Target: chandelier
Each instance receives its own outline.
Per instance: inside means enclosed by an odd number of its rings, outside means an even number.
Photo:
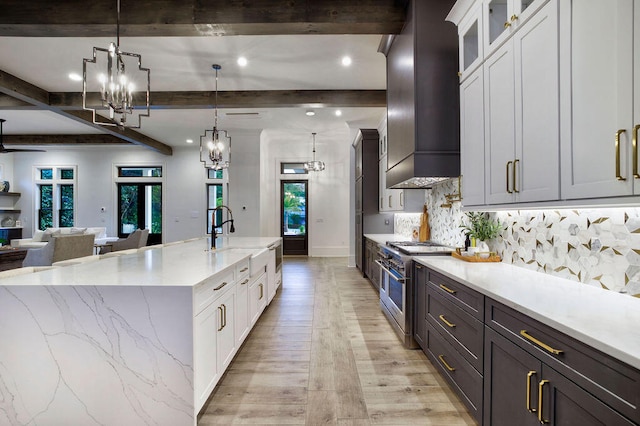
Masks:
[[[98,47],[93,47],[93,59],[83,58],[83,109],[92,111],[93,117],[93,123],[108,126],[117,126],[121,128],[141,128],[141,117],[148,117],[150,113],[150,69],[141,67],[141,54],[120,51],[120,0],[117,1],[116,43],[111,42],[107,49]],[[135,87],[133,75],[126,72],[125,62],[135,66],[136,60],[138,69],[144,76],[140,80],[146,83],[146,91],[140,92],[141,96],[135,96]],[[87,81],[87,63],[99,65],[104,61],[103,57],[106,57],[106,66],[103,72],[99,72],[97,78]],[[100,92],[100,105],[88,105],[88,95],[92,92]],[[101,120],[102,117],[96,115],[96,109],[107,110],[109,121]],[[136,114],[138,118],[137,122],[127,122],[127,116],[133,116],[135,109],[145,110]],[[146,104],[135,104],[138,97],[145,98]],[[96,62],[101,57],[100,64]]]
[[[227,131],[218,129],[218,104],[217,100],[218,90],[218,72],[222,67],[217,64],[213,64],[212,67],[215,71],[215,93],[214,116],[214,125],[212,130],[205,130],[205,134],[200,136],[200,160],[207,169],[221,170],[229,167],[231,143],[231,139]],[[228,147],[225,152],[225,140]]]
[[[316,151],[315,146],[315,139],[316,133],[312,133],[313,141],[313,160],[308,162],[304,163],[304,169],[308,171],[323,171],[325,168],[325,163],[316,159],[315,155]]]

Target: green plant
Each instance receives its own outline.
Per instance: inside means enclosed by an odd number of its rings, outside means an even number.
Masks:
[[[500,233],[502,226],[499,221],[490,219],[486,213],[478,212],[465,212],[469,223],[463,226],[469,236],[478,240],[483,241],[489,240],[497,237]]]

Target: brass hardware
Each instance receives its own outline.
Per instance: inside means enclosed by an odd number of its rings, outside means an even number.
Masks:
[[[526,400],[526,407],[529,412],[536,412],[536,409],[531,407],[531,377],[536,374],[537,374],[536,371],[530,371],[527,375],[527,379]]]
[[[519,193],[519,191],[517,188],[517,164],[518,164],[520,160],[519,159],[515,159],[513,165],[513,171],[512,175],[513,183],[513,190],[515,193]]]
[[[513,22],[517,20],[518,20],[518,16],[514,14],[514,15],[511,16],[510,21]]]
[[[260,301],[263,297],[263,284],[259,284],[260,290],[260,295],[259,299]]]
[[[632,144],[633,150],[633,177],[640,180],[640,175],[638,172],[638,134],[640,129],[640,125],[635,125],[633,128]]]
[[[511,25],[511,23],[507,21],[504,23],[504,27],[505,29],[510,27]]]
[[[404,191],[400,193],[400,207],[404,207]]]
[[[448,321],[444,316],[445,315],[439,315],[439,319],[449,327],[452,328],[456,327],[456,325]]]
[[[216,331],[220,331],[224,328],[223,323],[223,312],[221,307],[220,306],[216,309],[218,309],[220,313],[220,328]]]
[[[455,368],[450,366],[445,360],[443,355],[439,355],[438,357],[441,362],[445,367],[448,371],[452,372],[455,371]]]
[[[424,268],[420,265],[418,264],[414,265],[416,266],[416,269],[422,269]]]
[[[538,401],[538,420],[539,420],[541,424],[549,423],[549,421],[544,419],[543,416],[543,388],[546,383],[549,383],[549,381],[544,379],[539,382],[539,387],[538,392],[539,390]]]
[[[521,330],[520,335],[524,337],[528,340],[536,344],[551,353],[555,355],[559,355],[563,353],[563,350],[555,349],[552,347],[544,343],[532,336],[525,330]]]
[[[451,289],[446,286],[442,284],[440,284],[439,287],[447,292],[451,294],[456,294],[456,291]]]
[[[214,287],[214,291],[217,291],[221,289],[228,284],[227,282],[223,282],[221,285],[215,288]]]
[[[248,270],[248,267],[246,267],[240,270],[241,273],[244,272]]]
[[[460,77],[462,76],[462,72],[458,72],[457,74],[459,78]]]
[[[620,167],[621,169],[620,162],[620,136],[626,132],[626,130],[625,129],[621,129],[616,132],[615,139],[615,149],[616,163],[615,165],[616,179],[621,181],[625,181],[627,179],[623,177],[621,175]]]
[[[222,328],[224,329],[226,326],[227,321],[226,320],[226,305],[224,304],[222,304],[223,312],[223,324]]]
[[[446,203],[441,204],[440,208],[441,207],[446,208],[450,208],[452,207],[452,203],[457,202],[461,202],[463,198],[462,199],[461,190],[461,182],[462,176],[458,176],[458,189],[457,193],[455,193],[445,194]]]
[[[392,195],[389,195],[388,198],[388,207],[391,208],[392,206]]]
[[[512,161],[508,161],[506,164],[506,189],[507,193],[514,193],[512,192],[514,191],[510,190],[509,183],[509,165],[513,163]]]
[[[248,283],[249,281],[249,279],[245,279],[244,281],[240,283],[240,285],[244,285]]]

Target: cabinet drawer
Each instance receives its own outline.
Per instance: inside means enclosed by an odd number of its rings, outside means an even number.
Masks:
[[[198,314],[218,297],[220,296],[234,284],[234,278],[235,270],[231,269],[216,276],[206,280],[202,283],[198,284],[194,289],[194,304],[195,314]]]
[[[250,275],[250,260],[248,259],[242,262],[241,262],[235,266],[236,280],[238,281],[242,280]]]
[[[640,371],[525,315],[487,298],[486,315],[486,324],[535,356],[580,386],[599,399],[636,422],[640,422]],[[554,349],[560,353],[552,353]]]
[[[472,416],[481,424],[482,410],[482,390],[483,378],[474,367],[465,360],[451,345],[447,343],[435,328],[431,324],[427,324],[427,354],[432,362],[441,373],[444,378],[452,385],[452,389],[457,393],[468,408]]]
[[[483,368],[483,345],[484,327],[483,323],[458,307],[436,292],[431,289],[427,293],[427,319],[458,352],[472,365],[482,374]]]
[[[429,270],[429,279],[428,286],[447,298],[477,319],[481,321],[484,319],[484,296],[462,284],[440,274]]]

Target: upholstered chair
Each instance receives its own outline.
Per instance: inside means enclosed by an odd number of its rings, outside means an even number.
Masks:
[[[149,230],[147,229],[142,230],[138,229],[131,233],[130,233],[128,237],[120,239],[102,247],[100,253],[101,254],[105,254],[111,252],[132,249],[136,249],[145,246],[147,242],[148,238]]]
[[[82,234],[80,235],[64,235],[54,236],[44,247],[40,248],[29,249],[23,263],[23,267],[34,266],[50,266],[55,262],[92,255],[95,235],[91,234],[86,235]]]

